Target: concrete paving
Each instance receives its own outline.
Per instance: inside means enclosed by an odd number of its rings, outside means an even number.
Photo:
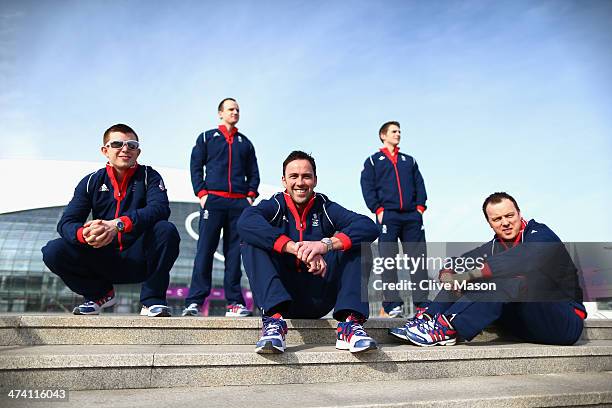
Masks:
[[[387,381],[359,382],[344,382],[332,384],[297,384],[172,388],[115,390],[101,391],[69,391],[68,401],[43,404],[38,401],[15,401],[0,395],[0,406],[8,408],[37,407],[48,406],[56,408],[80,408],[88,406],[103,406],[121,408],[182,408],[192,406],[201,406],[209,408],[248,407],[284,408],[289,406],[308,407],[431,407],[450,406],[458,408],[525,407],[564,407],[569,406],[594,407],[612,406],[612,372],[584,373],[456,378],[421,380],[398,376]]]
[[[210,317],[184,318],[179,317],[165,318],[152,318],[130,315],[103,314],[98,316],[77,316],[66,314],[35,314],[15,315],[0,315],[0,345],[88,344],[120,344],[131,345],[146,344],[153,345],[160,344],[193,345],[210,344],[254,344],[260,335],[261,325],[261,318],[239,318]],[[310,320],[288,319],[289,330],[288,339],[289,344],[334,344],[336,321],[328,319]],[[397,343],[400,341],[387,335],[387,328],[403,325],[404,319],[389,319],[375,318],[368,321],[365,326],[369,334],[380,343]],[[597,340],[612,339],[612,320],[587,320],[582,339]],[[509,338],[493,327],[476,337],[472,342],[486,342]]]
[[[438,378],[612,371],[612,340],[581,341],[577,346],[551,346],[521,343],[475,343],[444,347],[421,348],[410,345],[387,344],[370,353],[354,355],[327,345],[301,345],[289,347],[286,353],[279,355],[259,355],[253,352],[253,345],[200,345],[196,346],[158,345],[127,346],[123,345],[76,346],[67,345],[23,346],[0,346],[0,388],[13,387],[44,387],[55,386],[74,390],[85,389],[164,388],[198,386],[245,385],[358,381],[386,381],[401,378]]]

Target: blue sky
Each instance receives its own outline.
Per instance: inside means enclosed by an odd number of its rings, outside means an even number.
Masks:
[[[479,207],[490,192],[506,190],[517,198],[525,216],[548,224],[566,241],[611,241],[612,111],[612,1],[352,1],[348,2],[298,1],[169,2],[155,1],[1,1],[0,12],[0,158],[28,158],[101,161],[99,148],[102,131],[115,122],[126,122],[136,129],[143,144],[141,163],[187,169],[190,152],[198,132],[217,125],[216,106],[224,96],[237,97],[241,107],[240,129],[255,143],[263,183],[280,184],[281,162],[292,149],[305,149],[317,158],[320,191],[349,208],[366,214],[358,179],[364,160],[381,146],[376,132],[383,121],[398,120],[402,125],[401,150],[416,157],[425,179],[429,197],[425,221],[428,241],[479,241],[491,236]]]

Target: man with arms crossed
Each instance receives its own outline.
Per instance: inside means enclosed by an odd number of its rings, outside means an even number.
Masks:
[[[284,318],[300,318],[317,319],[334,310],[333,316],[338,321],[336,347],[355,353],[377,349],[376,342],[368,336],[362,326],[369,314],[368,301],[361,298],[361,243],[371,243],[376,237],[378,232],[374,223],[367,217],[350,211],[331,201],[325,195],[313,192],[317,182],[315,160],[309,155],[300,151],[294,151],[284,160],[282,181],[286,190],[275,195],[244,211],[238,223],[239,232],[243,241],[242,248],[243,260],[256,303],[262,310],[263,329],[261,338],[256,345],[256,353],[282,353],[285,349],[285,337],[288,329]]]
[[[141,151],[137,135],[133,129],[123,124],[116,124],[105,131],[101,150],[108,160],[106,167],[88,175],[77,185],[73,198],[64,211],[57,228],[61,238],[50,241],[42,250],[44,262],[52,272],[59,276],[72,291],[84,296],[85,302],[74,309],[73,313],[80,315],[97,315],[103,309],[113,306],[116,302],[113,283],[134,283],[143,282],[140,299],[142,306],[141,315],[152,316],[170,316],[170,310],[166,302],[166,292],[169,282],[169,273],[179,253],[179,235],[175,226],[168,221],[170,211],[166,188],[160,175],[152,167],[137,164],[137,159]],[[93,220],[86,222],[91,212]]]

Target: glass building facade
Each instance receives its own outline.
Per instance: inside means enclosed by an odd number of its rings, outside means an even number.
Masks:
[[[0,312],[71,312],[74,306],[82,302],[82,297],[75,294],[54,274],[43,264],[41,249],[48,241],[60,237],[55,229],[65,207],[51,207],[0,214]],[[173,315],[180,315],[189,287],[196,250],[199,210],[199,205],[195,203],[172,202],[170,221],[175,224],[181,237],[180,254],[171,271],[170,286],[168,292],[168,305],[173,308]],[[213,266],[213,291],[204,306],[205,313],[209,315],[222,315],[225,311],[225,303],[223,295],[223,266],[222,257],[216,257]],[[118,304],[109,312],[124,313],[138,313],[141,307],[139,302],[140,284],[115,285],[118,296]],[[243,272],[242,286],[248,306],[251,306],[251,298],[247,279]]]

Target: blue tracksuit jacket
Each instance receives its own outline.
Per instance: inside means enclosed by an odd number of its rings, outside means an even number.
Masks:
[[[100,169],[83,178],[76,187],[73,197],[65,209],[58,225],[57,229],[61,237],[73,243],[86,245],[82,235],[83,225],[91,212],[93,219],[107,220],[121,218],[125,225],[124,233],[118,233],[114,243],[120,250],[128,247],[145,231],[161,220],[168,220],[170,213],[169,203],[165,186],[160,174],[149,166],[136,165],[127,172],[120,186],[117,181],[112,166],[108,165],[104,168]]]
[[[399,152],[399,148],[396,148],[395,155],[391,156],[387,148],[382,149],[366,159],[361,175],[361,183],[362,193],[367,206],[372,212],[377,213],[384,210],[413,211],[420,207],[423,212],[426,208],[427,196],[424,181],[417,164],[412,156]]]
[[[232,198],[256,197],[260,181],[257,161],[254,148],[251,142],[234,127],[230,133],[222,124],[218,129],[212,129],[200,134],[192,151],[190,164],[192,185],[195,195],[202,197],[210,192],[214,194]]]
[[[513,278],[518,277],[524,279],[530,296],[535,300],[540,297],[544,300],[571,300],[582,303],[582,290],[579,283],[577,269],[560,239],[549,227],[532,219],[525,226],[521,234],[520,241],[515,246],[501,242],[495,237],[490,241],[461,256],[470,258],[484,257],[486,261],[483,270],[484,277],[488,279],[495,278]]]
[[[343,242],[344,252],[363,243],[370,243],[378,237],[378,227],[367,217],[348,210],[336,203],[331,201],[323,194],[316,193],[300,216],[294,204],[288,193],[278,192],[268,200],[263,200],[257,205],[245,209],[238,221],[238,230],[242,240],[249,244],[268,250],[274,250],[280,253],[284,245],[291,240],[295,242],[304,241],[318,241],[325,237],[335,236]]]

